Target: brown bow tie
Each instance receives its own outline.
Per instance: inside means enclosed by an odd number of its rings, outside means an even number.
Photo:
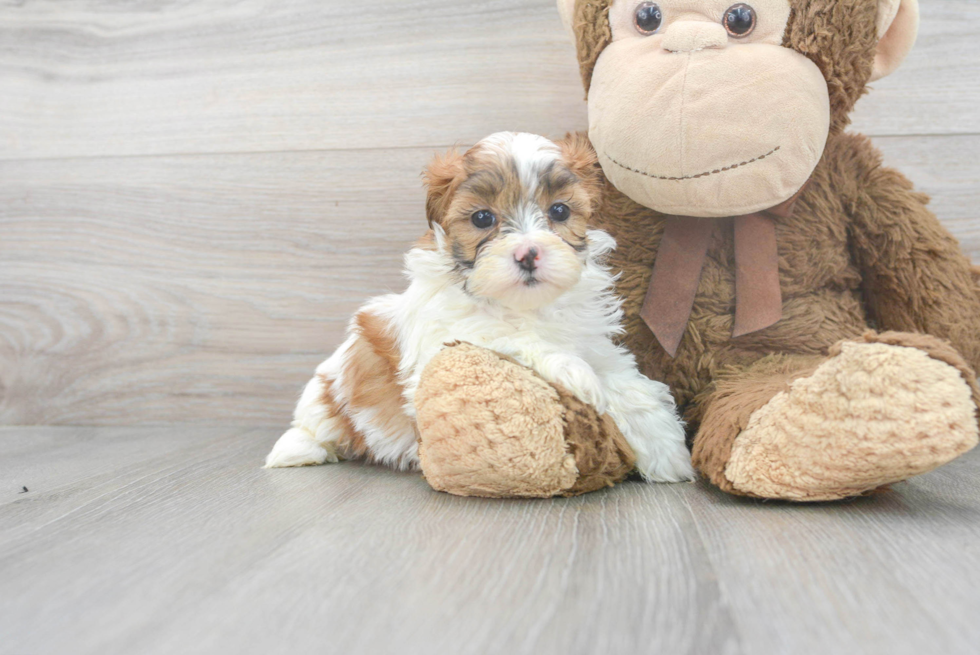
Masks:
[[[686,329],[699,285],[701,273],[713,233],[721,221],[714,219],[672,216],[667,219],[641,315],[667,353],[674,358]],[[736,304],[733,338],[772,326],[782,318],[782,299],[778,274],[778,257],[774,218],[790,217],[802,190],[791,199],[769,210],[734,217]]]

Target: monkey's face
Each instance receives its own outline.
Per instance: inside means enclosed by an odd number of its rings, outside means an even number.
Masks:
[[[636,202],[668,214],[717,217],[739,215],[770,208],[792,197],[811,175],[823,153],[830,127],[830,102],[827,83],[819,68],[808,58],[782,44],[790,14],[789,0],[752,0],[748,4],[730,0],[614,0],[609,13],[612,40],[596,61],[589,96],[590,137],[606,175],[617,188]]]

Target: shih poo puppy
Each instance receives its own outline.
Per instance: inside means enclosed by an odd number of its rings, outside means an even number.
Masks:
[[[265,461],[269,468],[313,465],[361,457],[402,469],[419,466],[413,401],[422,371],[447,342],[468,342],[510,357],[613,418],[636,455],[638,470],[646,480],[661,482],[691,480],[694,476],[683,428],[667,386],[640,375],[633,356],[614,339],[623,332],[620,303],[614,292],[614,278],[602,262],[616,244],[608,234],[587,228],[601,190],[594,151],[584,137],[570,136],[558,144],[531,134],[500,133],[489,137],[462,155],[452,153],[432,163],[425,175],[430,233],[404,258],[410,285],[404,293],[372,299],[353,317],[346,342],[317,369],[298,403],[291,429],[280,438]]]

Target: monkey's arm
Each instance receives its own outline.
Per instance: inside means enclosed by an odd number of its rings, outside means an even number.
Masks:
[[[976,371],[980,365],[980,298],[969,260],[963,253],[957,241],[926,207],[928,197],[914,191],[912,184],[899,172],[879,166],[876,152],[870,165],[859,178],[855,196],[850,204],[852,250],[862,273],[865,299],[870,316],[879,332],[889,330],[927,333],[951,342]]]

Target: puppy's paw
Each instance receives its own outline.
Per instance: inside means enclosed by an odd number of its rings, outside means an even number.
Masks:
[[[600,380],[593,370],[585,361],[575,357],[550,357],[548,363],[546,377],[549,381],[561,385],[583,402],[590,404],[601,414],[606,413],[608,406]]]
[[[311,433],[301,428],[293,428],[281,436],[266,459],[265,468],[281,468],[319,465],[327,462],[335,463],[339,460],[331,442],[318,443]]]
[[[653,482],[682,482],[696,479],[696,474],[692,464],[691,454],[686,445],[684,424],[672,409],[663,406],[633,414],[624,423],[626,427],[624,434],[634,450],[637,460],[637,469],[646,480]]]
[[[665,444],[651,452],[645,453],[641,456],[637,454],[637,467],[642,476],[650,482],[667,483],[672,483],[692,481],[696,479],[696,473],[692,465],[690,452],[682,441],[681,443]]]

